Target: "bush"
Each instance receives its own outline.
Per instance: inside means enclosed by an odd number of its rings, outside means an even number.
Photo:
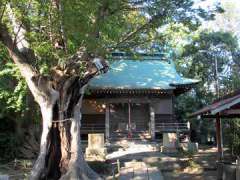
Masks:
[[[239,156],[240,154],[240,119],[230,119],[226,121],[227,128],[225,128],[225,132],[224,133],[225,137],[225,141],[233,156]]]
[[[9,160],[14,158],[15,157],[16,157],[18,149],[19,141],[15,132],[15,128],[16,126],[14,122],[14,121],[5,118],[1,118],[3,119],[0,119],[0,158],[3,160]]]

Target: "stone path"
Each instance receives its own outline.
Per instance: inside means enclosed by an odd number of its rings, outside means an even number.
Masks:
[[[143,162],[132,162],[125,164],[125,167],[121,168],[119,180],[163,180],[163,177],[161,173],[158,169],[157,167],[149,167]]]
[[[124,141],[116,143],[121,147],[117,150],[107,155],[107,159],[111,160],[115,160],[119,159],[121,163],[121,166],[119,179],[122,180],[163,180],[163,177],[160,170],[159,171],[158,167],[151,166],[145,161],[146,157],[149,161],[153,156],[159,156],[159,145],[156,143],[151,142],[135,141]]]

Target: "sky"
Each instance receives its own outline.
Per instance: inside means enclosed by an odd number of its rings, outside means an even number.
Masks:
[[[213,30],[214,31],[222,30],[223,31],[230,31],[240,39],[240,0],[205,0],[207,1],[196,0],[198,1],[197,5],[199,5],[204,8],[208,8],[212,6],[217,3],[220,3],[224,9],[226,11],[222,14],[220,14],[216,15],[216,20],[208,22],[204,22],[202,26],[202,29],[209,28]]]

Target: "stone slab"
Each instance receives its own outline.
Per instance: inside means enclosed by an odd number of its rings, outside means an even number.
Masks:
[[[94,134],[88,134],[88,148],[94,149],[97,148],[103,148],[104,146],[104,134],[102,133],[96,133]]]
[[[127,162],[129,163],[125,163],[125,167],[121,168],[120,175],[119,179],[122,180],[163,180],[163,177],[161,173],[157,167],[147,167],[147,165],[143,162]]]
[[[107,150],[104,146],[104,134],[100,133],[95,133],[97,134],[88,134],[88,147],[86,149],[85,155],[88,160],[104,160],[107,154]]]
[[[177,138],[177,134],[175,133],[163,133],[163,146],[167,148],[176,148]]]

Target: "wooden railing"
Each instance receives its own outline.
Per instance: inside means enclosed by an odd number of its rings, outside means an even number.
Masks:
[[[155,132],[186,132],[190,130],[190,123],[188,122],[186,123],[155,123]],[[81,128],[81,132],[90,132],[94,133],[103,132],[105,131],[105,124],[99,124],[90,123],[86,124],[82,124]],[[149,125],[147,125],[144,123],[132,123],[132,127],[131,127],[133,132],[142,129],[147,130]],[[129,130],[128,129],[128,125],[126,122],[125,125],[122,130],[125,131]],[[140,129],[138,128],[141,127]],[[117,128],[116,131],[118,130]],[[120,128],[119,126],[118,128]]]
[[[186,123],[155,123],[155,131],[158,132],[186,132],[190,130],[190,123],[188,122]]]

